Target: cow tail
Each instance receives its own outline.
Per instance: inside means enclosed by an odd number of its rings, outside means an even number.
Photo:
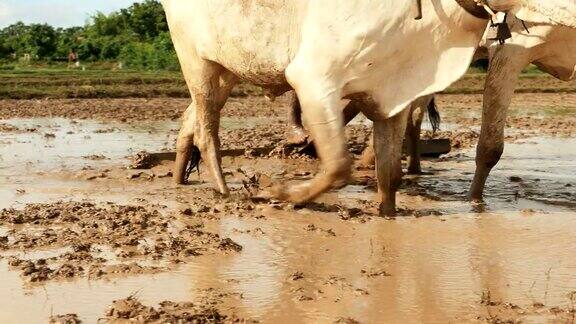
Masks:
[[[436,104],[435,97],[433,97],[427,107],[429,120],[431,124],[434,133],[435,133],[440,129],[441,121],[441,117]]]

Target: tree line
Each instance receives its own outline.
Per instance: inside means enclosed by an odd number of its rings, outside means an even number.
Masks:
[[[166,19],[162,5],[156,0],[146,0],[141,3],[136,3],[129,7],[107,15],[100,12],[91,17],[88,23],[83,27],[55,28],[46,24],[26,24],[19,22],[0,30],[0,59],[5,61],[18,60],[25,56],[38,60],[51,61],[60,61],[67,60],[70,52],[74,52],[81,61],[89,62],[102,61],[117,61],[130,68],[151,70],[166,69],[175,70],[179,68],[178,62],[169,33]]]

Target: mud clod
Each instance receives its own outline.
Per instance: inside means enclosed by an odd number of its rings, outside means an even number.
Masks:
[[[100,154],[95,154],[93,155],[89,155],[82,157],[85,159],[95,161],[105,160],[109,159],[105,156]]]
[[[145,151],[141,151],[134,156],[133,155],[131,163],[129,167],[131,169],[138,169],[136,170],[145,169],[150,169],[158,164],[159,161],[157,157]]]
[[[383,277],[389,277],[392,275],[387,272],[383,270],[366,270],[364,269],[360,271],[362,275],[368,278]]]
[[[510,182],[516,183],[520,183],[524,181],[523,180],[521,177],[517,176],[512,176],[509,178]]]
[[[20,131],[21,130],[17,127],[9,124],[4,123],[0,123],[0,132],[5,133],[15,133]]]
[[[230,323],[239,321],[239,320],[221,313],[216,309],[210,306],[200,305],[192,303],[178,303],[166,301],[159,304],[158,308],[149,307],[144,305],[134,297],[130,297],[126,299],[115,301],[109,308],[105,315],[105,319],[112,323],[130,322],[147,323]]]
[[[300,280],[304,278],[304,273],[302,272],[297,272],[293,273],[290,277],[290,278],[292,281],[296,281]]]
[[[242,246],[228,238],[222,238],[216,234],[204,231],[201,224],[196,226],[181,226],[177,217],[141,207],[110,204],[105,208],[90,203],[61,202],[52,204],[29,204],[23,210],[7,209],[0,211],[0,225],[12,227],[7,236],[0,240],[0,249],[7,250],[33,251],[37,249],[66,249],[57,256],[46,260],[22,260],[16,257],[10,257],[9,264],[12,268],[19,271],[28,282],[38,282],[85,277],[96,279],[120,275],[131,275],[156,273],[167,269],[161,265],[142,265],[141,261],[168,261],[174,258],[184,262],[188,259],[204,254],[218,251],[241,252]],[[103,249],[113,254],[122,262],[112,264],[110,258],[101,254]]]
[[[67,314],[65,315],[59,315],[51,316],[49,320],[49,324],[78,324],[82,323],[82,322],[76,314]]]
[[[235,242],[229,238],[225,238],[227,239],[222,240],[219,245],[219,249],[226,251],[230,251],[241,252],[243,248],[243,247]]]
[[[333,323],[337,324],[360,324],[360,322],[352,318],[340,318]]]

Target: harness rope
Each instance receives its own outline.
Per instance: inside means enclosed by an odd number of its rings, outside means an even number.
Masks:
[[[487,4],[485,0],[455,0],[460,6],[470,14],[477,18],[491,21],[490,28],[496,28],[496,32],[495,37],[488,39],[492,40],[496,40],[502,45],[509,39],[512,37],[511,31],[507,19],[508,15],[507,12],[502,22],[495,22],[498,18],[496,12]],[[415,19],[418,20],[422,19],[423,15],[422,8],[422,0],[415,0],[414,8],[415,14]],[[529,34],[528,28],[523,20],[522,22],[524,27]]]

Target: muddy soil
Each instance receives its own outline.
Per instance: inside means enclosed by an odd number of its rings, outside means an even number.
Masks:
[[[49,204],[29,204],[23,210],[5,209],[0,212],[0,224],[7,232],[7,236],[0,237],[0,249],[8,253],[16,251],[20,254],[32,251],[51,249],[62,249],[62,253],[51,257],[34,260],[22,259],[18,256],[8,257],[8,265],[15,270],[21,271],[21,276],[27,281],[35,283],[51,280],[70,279],[78,277],[97,279],[120,275],[155,273],[165,270],[168,265],[182,263],[187,259],[216,251],[226,251],[240,252],[242,247],[228,238],[222,238],[217,234],[203,231],[203,224],[178,224],[177,218],[164,215],[157,210],[150,210],[136,206],[121,206],[110,204],[104,208],[98,207],[91,203],[58,202]],[[145,264],[157,260],[163,260],[159,265],[150,266]]]
[[[153,99],[64,99],[42,100],[0,100],[0,119],[18,118],[59,117],[71,119],[90,119],[119,121],[178,120],[191,102],[186,98],[155,98]],[[287,98],[281,97],[275,105],[265,98],[248,96],[243,98],[231,98],[223,112],[223,117],[268,117],[283,116],[285,111],[283,107],[287,104]]]
[[[423,161],[425,175],[405,177],[398,199],[400,216],[392,220],[377,217],[374,171],[356,167],[350,186],[326,194],[313,203],[298,205],[258,198],[258,192],[272,183],[308,180],[317,172],[319,162],[303,154],[295,154],[285,142],[286,97],[272,102],[260,97],[234,98],[224,114],[221,133],[224,150],[243,149],[244,154],[224,157],[223,168],[233,193],[225,199],[215,192],[203,165],[187,187],[172,185],[170,160],[156,160],[139,170],[129,168],[138,152],[167,152],[173,150],[180,115],[189,102],[181,99],[161,99],[0,101],[0,247],[0,284],[6,293],[0,299],[0,321],[69,323],[88,322],[265,322],[362,323],[395,322],[571,322],[574,318],[575,264],[576,194],[574,122],[576,118],[576,94],[518,94],[512,106],[505,155],[489,181],[486,206],[469,205],[466,196],[474,168],[473,146],[477,140],[481,100],[479,95],[441,95],[438,102],[445,119],[443,131],[433,136],[452,138],[454,151],[445,157]],[[347,130],[350,149],[357,157],[366,145],[370,132],[369,123],[360,117]],[[269,147],[265,154],[255,149]]]

